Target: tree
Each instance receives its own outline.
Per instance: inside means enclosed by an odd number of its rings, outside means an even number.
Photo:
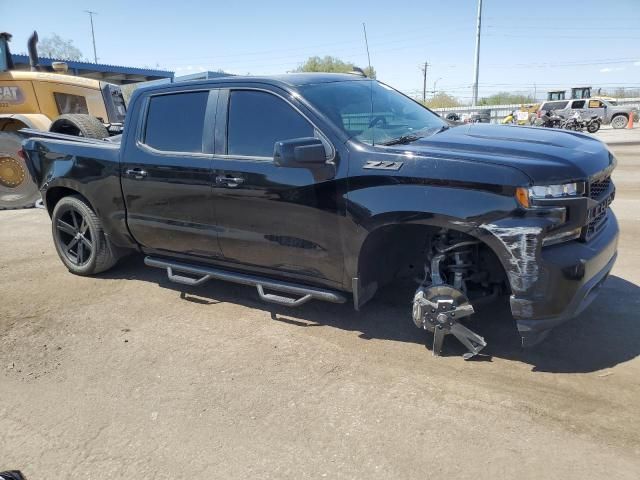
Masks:
[[[43,39],[38,45],[39,54],[45,57],[64,60],[81,60],[83,56],[81,51],[73,45],[73,40],[66,40],[54,33],[52,35]]]
[[[519,104],[536,103],[535,99],[529,95],[506,92],[499,92],[495,94],[488,97],[484,97],[479,100],[478,104],[482,106],[497,105]]]
[[[304,63],[295,70],[297,72],[319,72],[342,73],[347,73],[353,71],[355,65],[349,62],[345,62],[336,57],[330,56],[321,57],[317,56],[311,56]],[[376,73],[374,67],[366,67],[362,69],[367,77],[376,78]]]
[[[433,109],[440,108],[456,107],[460,105],[459,101],[454,97],[444,92],[439,92],[425,102],[426,106]]]

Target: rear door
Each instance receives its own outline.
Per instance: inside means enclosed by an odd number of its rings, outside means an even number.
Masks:
[[[122,187],[127,209],[127,221],[131,233],[140,244],[148,249],[209,257],[219,256],[220,251],[217,239],[214,210],[212,203],[212,163],[213,141],[212,135],[218,91],[204,89],[154,94],[148,97],[141,106],[137,136],[129,136],[121,161],[122,175]]]
[[[226,260],[239,264],[266,269],[266,273],[277,271],[294,278],[310,278],[341,284],[343,265],[342,250],[339,231],[339,194],[340,182],[335,181],[335,166],[331,162],[319,169],[277,167],[272,161],[275,141],[316,136],[327,142],[326,149],[330,157],[333,148],[302,111],[303,107],[295,102],[295,98],[274,90],[241,88],[221,93],[217,117],[229,119],[224,129],[219,121],[216,136],[216,153],[213,166],[215,178],[214,197],[221,249]]]
[[[582,115],[580,116],[584,116],[585,112],[585,110],[586,100],[573,100],[572,102],[571,100],[570,110],[570,114],[574,114],[576,111]]]

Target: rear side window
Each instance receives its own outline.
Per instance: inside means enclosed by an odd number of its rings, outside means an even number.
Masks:
[[[548,102],[544,104],[542,109],[550,111],[552,110],[556,110],[563,109],[567,106],[568,102],[566,101],[556,101],[554,102]]]
[[[314,128],[302,115],[286,102],[277,96],[265,92],[244,90],[231,91],[228,116],[228,130],[227,153],[231,155],[266,157],[273,157],[275,143],[279,141],[297,138],[314,136]]]
[[[580,109],[584,108],[585,104],[585,100],[580,100],[578,101],[574,101],[572,105],[572,108],[575,109]]]
[[[202,153],[202,144],[205,114],[208,96],[208,91],[151,96],[146,121],[144,140],[145,144],[155,149],[164,151]]]
[[[88,110],[86,100],[83,96],[55,92],[53,93],[59,114],[88,114]]]

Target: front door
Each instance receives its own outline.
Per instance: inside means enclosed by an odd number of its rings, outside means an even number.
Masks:
[[[221,95],[217,118],[228,118],[226,131],[216,131],[216,154],[213,167],[215,177],[214,200],[219,228],[219,241],[225,259],[232,262],[287,274],[293,278],[312,278],[337,283],[342,281],[343,261],[339,230],[338,182],[334,179],[335,169],[331,168],[320,171],[304,168],[288,168],[275,166],[273,160],[275,141],[320,135],[308,119],[288,101],[276,93],[262,90],[238,89]],[[331,147],[327,142],[327,151],[330,156]]]
[[[588,116],[597,115],[598,117],[605,118],[605,104],[601,100],[597,99],[590,99],[588,102]]]
[[[129,228],[136,241],[148,249],[209,257],[219,256],[220,252],[217,240],[214,211],[212,203],[212,147],[207,146],[209,137],[206,133],[213,129],[212,118],[206,112],[215,112],[218,90],[203,90],[153,95],[148,98],[140,133],[137,137],[128,139],[121,164],[122,186],[127,209],[127,220]]]

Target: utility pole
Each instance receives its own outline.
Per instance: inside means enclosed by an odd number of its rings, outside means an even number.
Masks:
[[[423,78],[423,89],[422,100],[424,104],[426,101],[426,88],[427,84],[426,80],[427,76],[427,71],[429,64],[425,61],[423,68],[422,66]]]
[[[96,49],[95,36],[94,32],[93,15],[98,13],[93,11],[85,10],[85,12],[89,14],[90,18],[93,47],[94,55],[94,62],[97,63],[97,58],[98,60]]]
[[[372,73],[370,57],[368,43],[366,28],[366,26],[364,22],[363,21],[363,26],[364,36],[367,54],[368,59],[369,75],[373,74]]]
[[[472,106],[476,106],[478,99],[478,90],[479,70],[480,50],[481,28],[482,4],[482,0],[478,0],[477,24],[476,41],[475,57],[474,80],[472,96]]]

